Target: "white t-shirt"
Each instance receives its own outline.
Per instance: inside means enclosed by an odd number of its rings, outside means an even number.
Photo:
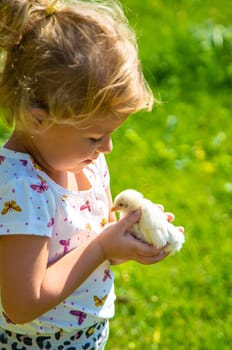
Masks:
[[[91,235],[101,233],[108,220],[109,205],[105,190],[109,183],[109,174],[104,155],[100,155],[96,161],[83,170],[91,185],[91,189],[84,191],[70,191],[58,185],[42,171],[29,155],[3,148],[0,151],[0,235],[23,234],[45,236],[50,238],[48,264],[57,260],[74,248],[79,247],[90,239]],[[109,262],[106,261],[96,269],[76,291],[60,304],[34,321],[21,325],[15,325],[8,319],[3,310],[0,301],[0,327],[22,334],[53,333],[61,329],[68,332],[78,328],[85,328],[102,319],[112,318],[114,314],[114,302],[115,298],[113,282],[114,278],[112,272],[109,268]]]

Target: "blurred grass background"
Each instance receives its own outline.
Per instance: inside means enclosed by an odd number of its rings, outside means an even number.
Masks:
[[[152,113],[141,113],[130,117],[123,127],[113,137],[114,151],[108,158],[111,173],[112,191],[114,195],[123,189],[128,187],[138,189],[155,202],[163,204],[167,210],[175,213],[176,218],[175,223],[186,227],[186,243],[181,252],[154,266],[141,266],[131,263],[115,268],[117,293],[116,316],[111,323],[111,335],[107,350],[133,349],[224,350],[231,350],[232,338],[231,290],[232,284],[231,272],[232,223],[231,219],[232,181],[232,127],[231,123],[232,51],[232,8],[229,1],[169,0],[122,0],[128,16],[138,35],[140,54],[145,74],[156,96],[163,101],[162,105],[154,109]]]
[[[157,98],[164,102],[150,113],[140,113],[130,117],[124,125],[113,135],[114,151],[107,158],[111,172],[111,183],[113,195],[128,187],[137,189],[155,202],[163,204],[168,211],[172,211],[176,217],[175,224],[185,226],[186,234],[186,243],[181,252],[154,266],[142,266],[132,262],[115,267],[117,301],[115,318],[111,322],[111,334],[107,350],[124,350],[128,349],[147,350],[159,349],[166,350],[174,349],[183,350],[230,350],[232,342],[231,253],[232,241],[231,237],[232,163],[231,89],[232,83],[232,7],[229,0],[214,1],[204,0],[122,0],[126,13],[138,36],[140,55],[145,74]],[[1,143],[5,140],[9,132],[0,120],[0,135]]]

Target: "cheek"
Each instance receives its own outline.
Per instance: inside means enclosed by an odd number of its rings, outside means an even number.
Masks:
[[[49,144],[44,145],[44,147],[40,147],[40,150],[45,161],[52,167],[62,169],[78,165],[78,163],[84,160],[91,158],[96,152],[96,145],[90,145],[84,142],[76,143],[74,139],[65,141],[63,138],[63,141],[58,142],[54,142],[49,147]]]
[[[74,149],[72,149],[69,154],[69,157],[77,160],[78,159],[82,160],[92,156],[96,151],[96,147],[94,146],[81,146]]]
[[[58,169],[58,168],[61,169],[71,165],[78,161],[78,160],[81,156],[78,152],[70,151],[72,150],[67,150],[63,148],[64,149],[57,149],[47,153],[46,158],[47,162],[52,166]]]

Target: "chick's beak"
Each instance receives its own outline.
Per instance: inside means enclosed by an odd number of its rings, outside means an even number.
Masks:
[[[119,211],[119,207],[115,206],[114,205],[111,209],[111,212],[114,212]]]

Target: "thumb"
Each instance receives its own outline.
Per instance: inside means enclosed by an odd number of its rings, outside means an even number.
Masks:
[[[131,212],[120,220],[118,223],[119,226],[120,224],[121,229],[125,231],[128,229],[139,220],[141,214],[140,210],[136,210]]]

